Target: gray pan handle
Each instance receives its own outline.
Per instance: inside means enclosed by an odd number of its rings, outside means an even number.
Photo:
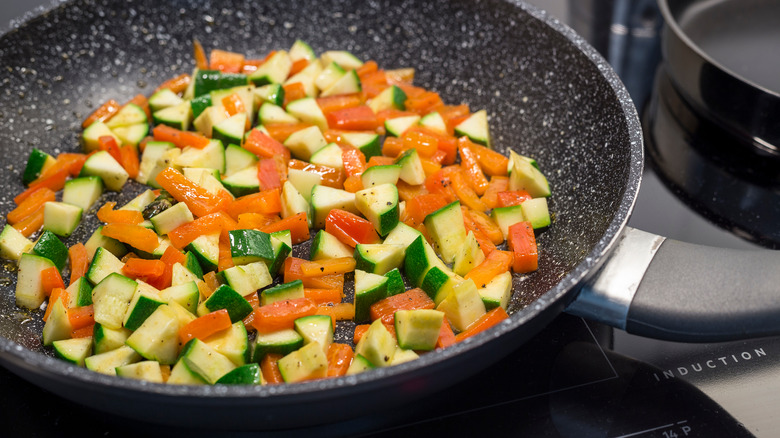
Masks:
[[[597,320],[637,335],[681,342],[714,342],[767,336],[780,334],[780,251],[762,250],[736,250],[695,245],[672,240],[628,227],[623,233],[613,253],[596,274],[584,284],[578,296],[565,311],[569,313]]]

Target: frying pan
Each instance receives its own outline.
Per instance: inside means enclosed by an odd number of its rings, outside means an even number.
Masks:
[[[494,144],[505,153],[510,147],[536,158],[553,186],[554,225],[539,236],[540,271],[515,278],[510,318],[487,332],[405,364],[348,377],[290,385],[215,387],[168,386],[104,376],[58,361],[40,345],[40,312],[24,312],[14,306],[12,266],[4,266],[0,310],[0,362],[15,373],[65,398],[119,415],[170,424],[191,424],[195,417],[199,427],[277,429],[326,423],[384,409],[452,385],[497,360],[537,332],[572,301],[587,278],[596,277],[582,288],[583,305],[570,308],[585,315],[608,280],[626,278],[611,272],[607,258],[650,261],[652,255],[678,255],[678,244],[661,244],[662,238],[624,227],[638,191],[643,163],[642,140],[637,114],[623,86],[604,60],[570,29],[543,12],[522,3],[494,0],[367,2],[349,0],[270,2],[232,0],[226,1],[78,0],[55,7],[0,37],[0,63],[4,68],[0,138],[4,148],[0,214],[10,211],[13,194],[22,190],[19,173],[32,146],[55,153],[76,148],[80,121],[99,103],[109,98],[127,99],[139,92],[147,92],[164,79],[192,69],[190,40],[197,38],[210,47],[243,52],[258,58],[272,49],[290,46],[297,37],[309,42],[315,50],[345,49],[388,68],[412,66],[417,69],[416,83],[440,92],[449,103],[468,102],[471,108],[488,108]],[[656,327],[654,304],[669,304],[636,286],[644,268],[632,268],[640,273],[622,289],[636,293],[649,320],[622,317],[619,304],[595,312],[603,319],[617,319],[616,324]],[[706,329],[700,339],[765,334],[778,328],[768,323],[735,328],[725,312],[712,312],[732,326],[729,333],[698,320],[691,330]],[[778,259],[767,254],[742,254],[726,257],[726,263],[744,261],[753,273],[778,267]],[[67,244],[84,239],[96,221],[91,215]],[[701,299],[719,299],[697,295],[682,307],[696,313]],[[120,194],[107,194],[104,199],[124,202],[134,195],[130,189]],[[692,280],[695,295],[711,291],[697,278]],[[740,302],[732,303],[738,315],[756,308]],[[674,283],[660,274],[648,278],[664,287]],[[670,268],[653,260],[647,273]],[[780,282],[775,271],[761,289]],[[622,294],[612,302],[626,305]],[[704,307],[719,307],[715,300]],[[756,306],[765,309],[766,298]],[[335,336],[347,338],[341,329]]]

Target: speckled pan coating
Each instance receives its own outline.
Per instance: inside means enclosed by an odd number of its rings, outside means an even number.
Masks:
[[[541,11],[520,3],[496,1],[295,1],[285,2],[239,1],[82,0],[59,5],[17,26],[1,37],[0,143],[3,147],[0,210],[3,216],[13,207],[12,196],[22,190],[20,173],[32,146],[53,153],[76,150],[81,120],[106,98],[128,99],[138,93],[148,93],[162,80],[192,69],[190,39],[197,38],[208,48],[222,48],[260,57],[272,49],[288,48],[297,37],[309,42],[315,50],[345,49],[388,68],[414,66],[417,70],[416,83],[440,92],[448,103],[468,102],[472,109],[487,108],[495,145],[503,151],[511,148],[536,158],[552,184],[554,225],[540,236],[540,271],[516,279],[511,318],[491,331],[408,364],[348,378],[273,387],[173,387],[107,377],[76,368],[41,353],[39,316],[20,311],[13,304],[14,276],[6,267],[0,273],[0,360],[20,375],[60,395],[101,409],[151,421],[183,423],[195,413],[210,412],[210,416],[198,416],[206,427],[256,428],[290,428],[348,418],[426,394],[459,381],[505,355],[548,323],[572,297],[576,286],[602,262],[631,212],[641,176],[643,159],[640,126],[634,108],[622,84],[603,59],[569,28]],[[66,243],[84,239],[96,224],[92,217]],[[102,200],[129,200],[131,193],[105,195]]]

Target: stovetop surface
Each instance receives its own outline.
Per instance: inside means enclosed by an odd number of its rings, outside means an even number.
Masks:
[[[306,430],[281,431],[273,435],[292,436],[315,432],[320,436],[431,436],[473,436],[487,432],[494,436],[621,437],[747,436],[772,434],[780,423],[780,414],[776,408],[780,398],[780,337],[719,344],[690,345],[645,339],[564,314],[529,342],[507,356],[504,360],[457,386],[421,400],[412,401],[402,408],[343,423]],[[51,394],[0,368],[0,426],[3,436],[21,437],[100,436],[113,437],[136,436],[210,436],[231,437],[258,436],[254,433],[173,428],[131,421],[77,405]],[[630,226],[683,241],[735,248],[758,248],[707,222],[673,196],[650,170],[646,171]],[[14,2],[0,9],[0,23],[4,24],[24,11],[50,1],[42,0]],[[561,0],[532,0],[538,6],[560,12]]]

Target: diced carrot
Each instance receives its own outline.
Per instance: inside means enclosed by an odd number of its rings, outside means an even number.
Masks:
[[[294,328],[294,321],[298,318],[315,314],[317,307],[313,301],[307,298],[300,298],[289,300],[279,301],[260,307],[254,311],[255,314],[253,324],[259,333],[269,333],[284,329],[290,329]]]
[[[166,125],[160,124],[153,129],[153,136],[156,141],[164,141],[173,143],[177,147],[182,148],[189,146],[201,149],[207,146],[211,142],[208,138],[198,133],[186,131],[182,131]]]
[[[473,280],[478,288],[483,288],[494,278],[498,275],[508,271],[512,265],[513,259],[513,254],[507,251],[493,250],[486,258],[483,262],[471,270],[464,278]]]
[[[41,286],[47,296],[50,295],[52,290],[56,288],[66,288],[60,274],[59,270],[55,267],[51,267],[45,269],[41,271],[40,275],[41,279]]]
[[[222,99],[222,104],[225,108],[227,112],[231,117],[237,114],[247,112],[243,102],[241,98],[236,92],[227,96]]]
[[[45,203],[55,201],[55,192],[45,187],[40,187],[34,191],[15,208],[7,214],[7,222],[12,225],[18,223],[38,210],[43,208]]]
[[[430,309],[434,309],[434,302],[422,289],[416,288],[399,294],[388,297],[375,303],[370,306],[370,317],[372,321],[385,317],[393,317],[396,311],[401,310]]]
[[[281,212],[281,203],[280,192],[277,188],[247,195],[237,198],[225,208],[225,212],[234,219],[238,220],[239,215],[245,213],[260,213],[272,215],[277,214]]]
[[[310,238],[310,232],[308,226],[307,215],[305,211],[297,214],[280,220],[275,223],[262,227],[261,231],[268,233],[285,230],[290,230],[293,244],[297,244],[305,241]]]
[[[450,325],[448,320],[445,318],[441,327],[438,339],[437,338],[436,349],[446,348],[452,345],[456,342],[456,337]]]
[[[284,382],[278,367],[278,360],[283,357],[281,354],[269,353],[262,358],[260,366],[264,381],[268,384],[280,384]]]
[[[297,280],[301,280],[303,284],[304,288],[321,289],[331,289],[343,291],[344,283],[344,274],[334,274],[317,277],[309,277],[304,275],[299,266],[307,260],[290,256],[285,260],[284,267],[284,273],[283,277],[285,284]]]
[[[291,77],[306,68],[309,64],[309,60],[308,60],[304,58],[300,58],[300,59],[294,61],[292,64],[288,77]]]
[[[238,215],[238,220],[236,229],[262,229],[262,228],[277,222],[282,219],[277,214],[257,213],[243,213]]]
[[[359,150],[355,148],[351,148],[342,151],[342,159],[345,171],[348,176],[359,176],[366,168],[366,162],[365,155]]]
[[[343,291],[336,289],[326,289],[304,288],[304,296],[310,299],[319,305],[330,303],[334,304],[342,302],[343,296]]]
[[[89,259],[87,250],[83,243],[79,242],[70,247],[68,251],[69,252],[70,272],[70,284],[72,284],[79,278],[86,274],[89,264]]]
[[[151,119],[152,117],[151,111],[148,102],[148,100],[145,95],[141,94],[136,94],[132,99],[128,101],[125,105],[132,104],[136,105],[142,109],[143,109],[146,114],[148,119]]]
[[[327,376],[332,377],[345,376],[354,356],[354,352],[350,345],[339,343],[333,343],[328,348],[327,355],[328,365]]]
[[[355,326],[353,337],[353,343],[356,344],[359,342],[368,330],[370,326],[370,324],[360,324]]]
[[[83,328],[95,324],[94,315],[94,310],[93,305],[88,305],[86,306],[76,307],[67,309],[68,318],[72,329],[75,330]]]
[[[295,159],[293,159],[288,162],[289,169],[295,169],[318,174],[322,179],[322,185],[335,188],[342,188],[345,177],[344,172],[340,169],[327,166],[314,164]]]
[[[301,82],[294,82],[283,86],[284,92],[284,101],[283,105],[286,109],[286,105],[290,102],[301,99],[306,97],[306,92],[304,87]]]
[[[232,197],[224,191],[219,195],[214,195],[202,187],[194,183],[172,168],[168,167],[158,174],[155,180],[159,185],[174,197],[177,201],[184,202],[195,216],[201,217],[223,209],[232,201]]]
[[[482,315],[465,330],[455,336],[455,341],[460,342],[466,339],[482,332],[496,325],[509,317],[505,310],[501,307],[497,307]]]
[[[158,237],[155,232],[142,226],[122,223],[111,223],[104,226],[101,231],[102,235],[113,238],[129,245],[144,252],[152,253],[159,245]]]
[[[209,69],[209,63],[204,49],[200,42],[196,38],[193,41],[193,53],[195,62],[197,68],[201,70],[205,70]]]
[[[332,234],[344,244],[354,247],[359,243],[378,243],[380,239],[373,226],[370,222],[352,213],[343,210],[333,209],[329,213],[326,219],[325,229],[328,233]]]
[[[328,259],[306,262],[301,264],[301,269],[304,275],[312,277],[317,277],[332,274],[344,274],[355,270],[356,262],[353,257],[339,257],[341,258]]]
[[[278,142],[283,142],[293,133],[305,128],[312,126],[313,124],[301,122],[299,123],[286,123],[270,124],[264,125],[269,137]],[[283,149],[287,150],[287,159],[289,159],[289,151],[286,147]],[[256,155],[260,156],[258,153],[253,151]],[[244,146],[246,149],[246,142]]]
[[[172,78],[167,80],[157,87],[154,92],[155,93],[164,89],[169,89],[173,92],[178,94],[182,93],[186,90],[189,85],[191,78],[189,74],[184,73]]]
[[[344,95],[337,95],[318,98],[317,103],[319,107],[326,116],[332,112],[349,108],[354,108],[363,104],[360,94],[346,94]]]
[[[93,337],[94,333],[94,323],[81,328],[77,329],[71,331],[71,338],[75,339],[82,338]]]
[[[447,205],[448,203],[446,199],[440,194],[436,193],[421,195],[406,201],[406,213],[415,225],[422,223],[426,216]]]
[[[526,273],[534,271],[538,269],[538,250],[532,225],[528,222],[520,222],[509,227],[508,237],[507,239],[509,248],[514,254],[514,262],[512,268],[515,273]]]
[[[135,179],[138,175],[140,167],[139,159],[137,151],[135,146],[131,145],[124,145],[120,147],[121,156],[122,160],[120,162],[121,164],[127,172],[130,178]]]
[[[476,155],[482,169],[488,176],[506,176],[508,173],[508,165],[509,161],[507,157],[482,145],[474,144],[472,148]]]
[[[165,270],[166,264],[160,260],[149,260],[138,258],[131,258],[123,265],[122,272],[124,275],[133,279],[140,279],[148,282],[149,280],[156,279],[163,275]]]
[[[121,105],[114,99],[110,99],[99,107],[83,121],[82,126],[85,129],[97,121],[102,121],[106,120],[114,114],[120,109]]]
[[[504,207],[520,205],[522,203],[527,200],[532,199],[532,197],[527,191],[523,190],[519,190],[515,191],[509,191],[499,192],[497,195],[497,201],[498,207]]]
[[[132,224],[134,225],[142,223],[144,220],[142,212],[133,210],[113,210],[117,203],[113,202],[107,202],[97,211],[97,218],[104,223],[115,223]]]
[[[344,182],[344,190],[351,193],[355,193],[363,189],[362,181],[360,176],[353,175],[346,178]]]
[[[355,107],[336,110],[325,115],[327,116],[328,126],[334,129],[359,130],[369,130],[374,131],[380,126],[380,122],[371,108],[366,105],[361,105]]]
[[[16,229],[26,237],[28,237],[37,231],[43,226],[44,218],[44,213],[43,209],[39,209],[22,220],[12,226]]]
[[[69,300],[69,296],[67,291],[63,288],[54,288],[51,292],[46,310],[43,317],[43,321],[47,321],[50,314],[57,300],[61,300],[67,310]]]
[[[508,190],[509,182],[508,177],[498,176],[492,176],[486,190],[482,197],[480,198],[487,208],[492,209],[498,207],[498,193]]]
[[[209,68],[213,70],[219,70],[226,73],[242,73],[245,57],[243,54],[214,49],[210,52],[209,61]]]
[[[290,151],[282,143],[257,129],[253,129],[249,133],[244,143],[243,147],[247,150],[253,153],[260,158],[272,158],[277,155],[285,156],[285,160],[289,160],[290,156]]]
[[[231,327],[231,320],[229,315],[227,309],[221,309],[216,311],[212,312],[193,320],[180,328],[179,333],[179,337],[181,344],[185,344],[193,338],[204,340],[216,333]]]
[[[467,177],[466,179],[471,188],[475,191],[477,195],[483,195],[487,189],[488,185],[488,181],[482,171],[478,161],[478,157],[471,147],[473,144],[465,135],[458,140],[458,149],[461,160],[461,168]]]

